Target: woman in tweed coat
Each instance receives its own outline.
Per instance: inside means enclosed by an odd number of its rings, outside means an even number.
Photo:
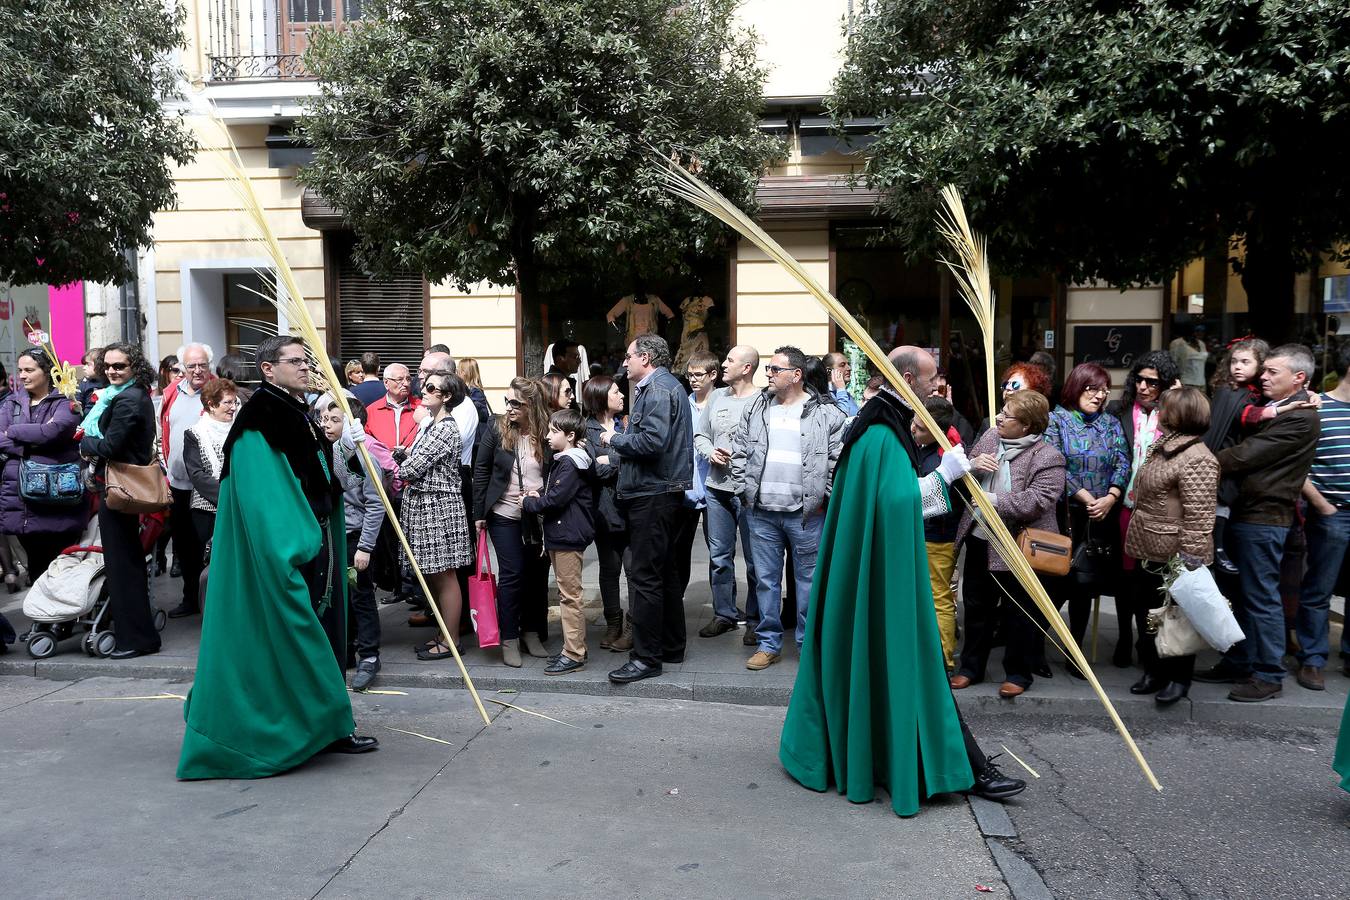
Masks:
[[[421,430],[396,474],[406,484],[399,517],[415,559],[436,598],[443,620],[451,627],[458,627],[463,602],[455,569],[474,561],[461,488],[461,436],[451,410],[468,396],[463,382],[455,375],[432,375],[424,382],[422,408],[429,414],[421,423]],[[439,635],[416,651],[418,659],[437,660],[453,657],[443,635]]]
[[[1125,552],[1141,562],[1128,577],[1139,632],[1143,634],[1148,609],[1162,606],[1163,578],[1160,565],[1177,556],[1189,570],[1212,563],[1214,517],[1220,465],[1203,441],[1210,419],[1210,405],[1202,392],[1190,386],[1163,392],[1159,405],[1159,433],[1135,479],[1136,503],[1126,534]],[[1130,689],[1133,694],[1154,694],[1158,705],[1171,705],[1187,695],[1196,658],[1192,655],[1162,659],[1151,639],[1138,645],[1146,674]]]
[[[966,558],[963,571],[964,637],[957,672],[951,680],[952,689],[961,689],[983,680],[995,632],[1000,631],[1005,640],[1004,679],[998,695],[1009,699],[1024,693],[1034,681],[1033,670],[1043,659],[1043,616],[999,555],[989,547],[987,534],[967,509],[958,527],[957,545],[966,542]],[[1056,508],[1065,488],[1065,460],[1061,453],[1042,439],[1050,418],[1047,398],[1032,390],[1019,390],[1007,397],[994,425],[978,440],[971,454],[972,473],[976,475],[1005,525],[1014,536],[1026,527],[1058,532]]]

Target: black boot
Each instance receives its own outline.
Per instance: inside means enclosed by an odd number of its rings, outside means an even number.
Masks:
[[[1184,684],[1177,682],[1169,682],[1161,691],[1156,694],[1155,701],[1158,706],[1169,706],[1177,702],[1188,695],[1189,685]]]
[[[1147,673],[1134,684],[1129,689],[1132,694],[1139,695],[1153,694],[1159,692],[1168,686],[1169,682],[1159,677]]]

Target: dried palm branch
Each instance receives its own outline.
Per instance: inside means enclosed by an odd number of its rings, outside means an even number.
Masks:
[[[267,220],[264,207],[257,197],[241,156],[224,122],[212,116],[229,149],[221,161],[239,201],[239,208],[251,224],[255,233],[253,238],[264,250],[273,267],[271,273],[260,273],[276,287],[273,293],[253,291],[273,304],[295,334],[306,342],[312,363],[311,377],[323,385],[340,385],[341,381],[325,354],[318,351],[324,345],[281,245]],[[467,688],[485,724],[492,723],[458,651],[457,643],[442,615],[402,529],[398,518],[379,478],[372,478],[373,483],[430,609],[445,642],[453,654]],[[336,389],[331,393],[348,420],[353,417],[345,392]],[[363,444],[357,444],[368,472],[379,472],[378,467]]]
[[[983,337],[987,388],[987,416],[992,424],[997,409],[995,376],[995,300],[985,238],[974,233],[969,224],[960,194],[955,185],[947,185],[941,192],[944,204],[938,212],[937,223],[939,234],[952,246],[957,258],[955,263],[943,257],[941,261],[953,275],[960,295],[975,316]]]
[[[881,372],[945,450],[952,448],[943,430],[938,427],[922,403],[872,338],[836,298],[818,283],[803,267],[747,215],[710,186],[681,166],[677,160],[652,152],[653,165],[660,171],[665,189],[725,223],[779,264],[816,299],[829,315],[866,354],[873,365]],[[969,474],[964,477],[971,497],[981,514],[993,548],[1006,563],[1060,639],[1068,655],[1086,677],[1149,783],[1159,791],[1160,785],[1042,585],[977,481]],[[991,297],[982,283],[989,273],[981,242],[975,240],[967,225],[957,223],[957,233],[973,238],[958,245],[959,267],[964,270],[957,281]],[[964,269],[968,260],[972,268]]]

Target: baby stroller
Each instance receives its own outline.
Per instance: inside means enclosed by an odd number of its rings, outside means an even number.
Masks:
[[[37,579],[24,599],[23,612],[33,623],[25,638],[29,655],[36,659],[48,658],[55,653],[60,642],[83,630],[82,649],[91,656],[106,657],[117,648],[112,628],[102,549],[99,543],[98,520],[93,518],[79,544],[65,549]],[[141,515],[140,543],[147,556],[146,569],[147,583],[152,575],[154,546],[165,528],[166,513]],[[154,627],[161,632],[168,620],[164,609],[152,607]]]

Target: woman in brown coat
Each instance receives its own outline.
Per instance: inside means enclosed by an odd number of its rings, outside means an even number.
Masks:
[[[1161,565],[1178,556],[1189,570],[1212,563],[1213,556],[1212,536],[1220,465],[1202,440],[1210,421],[1209,403],[1202,392],[1191,386],[1164,391],[1159,404],[1158,435],[1135,479],[1136,503],[1126,536],[1125,552],[1141,562],[1130,575],[1136,621],[1142,635],[1148,609],[1163,605]],[[1152,639],[1139,644],[1145,675],[1129,689],[1135,694],[1154,694],[1158,705],[1171,705],[1187,695],[1192,678],[1195,656],[1160,658]]]

